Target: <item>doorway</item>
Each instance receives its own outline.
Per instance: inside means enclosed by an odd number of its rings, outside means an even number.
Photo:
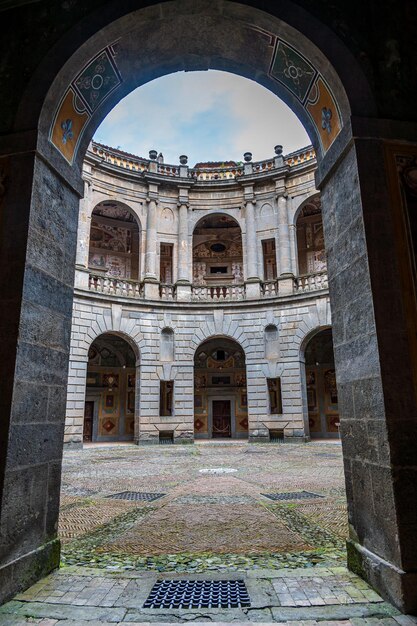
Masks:
[[[332,333],[331,329],[325,329],[316,334],[308,343],[305,352],[306,382],[308,417],[310,436],[314,438],[339,438],[339,421],[338,398],[334,360]]]
[[[231,400],[212,400],[212,438],[231,438]]]
[[[194,434],[196,439],[227,438],[248,438],[248,415],[245,354],[241,346],[235,341],[227,337],[220,336],[205,341],[197,348],[194,359]]]

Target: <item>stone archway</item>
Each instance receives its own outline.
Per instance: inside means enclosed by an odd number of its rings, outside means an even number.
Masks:
[[[217,292],[232,284],[238,285],[243,283],[243,257],[241,228],[235,219],[226,214],[210,213],[209,215],[199,220],[193,231],[193,284],[206,287],[209,293],[211,292],[214,297],[218,296]]]
[[[104,334],[94,340],[89,350],[87,368],[85,406],[83,430],[83,442],[133,441],[135,431],[136,355],[127,341],[121,337],[111,334]]]
[[[195,352],[194,361],[194,434],[195,438],[212,439],[235,439],[248,437],[248,410],[246,378],[245,352],[237,342],[226,337],[217,336],[203,342]]]
[[[305,364],[305,381],[306,403],[304,410],[306,414],[305,418],[309,425],[309,434],[311,438],[339,438],[340,420],[338,406],[338,396],[335,372],[332,333],[331,328],[325,328],[309,334],[308,340],[303,341],[303,356]]]
[[[138,280],[140,276],[140,226],[136,217],[130,209],[118,203],[107,200],[101,202],[95,206],[92,212],[89,236],[88,267],[107,276],[127,279]]]
[[[402,145],[393,148],[384,139],[415,137],[402,126],[384,122],[367,80],[350,51],[327,26],[294,3],[266,4],[266,12],[234,2],[192,3],[178,1],[142,7],[133,13],[128,0],[87,15],[75,13],[73,28],[46,44],[24,92],[18,88],[14,112],[2,124],[6,131],[1,167],[2,265],[13,269],[13,280],[2,277],[2,292],[9,306],[2,308],[0,323],[9,360],[2,364],[1,395],[4,418],[1,428],[2,567],[0,578],[3,599],[59,563],[56,526],[60,471],[78,204],[84,188],[79,174],[83,153],[96,126],[117,101],[140,83],[164,73],[186,69],[217,68],[237,72],[254,79],[282,97],[300,117],[311,135],[319,161],[317,184],[322,193],[324,230],[329,263],[329,280],[334,322],[335,355],[342,416],[342,431],[352,537],[349,544],[349,563],[403,610],[413,611],[417,609],[416,584],[417,555],[410,541],[416,520],[410,517],[404,494],[414,493],[415,472],[408,469],[417,465],[404,432],[415,431],[415,339],[412,328],[416,314],[414,297],[403,287],[412,283],[412,274],[402,241],[405,226],[391,211],[392,203],[401,210],[395,159]],[[29,478],[44,486],[37,497],[15,499],[15,492],[26,493]],[[279,211],[287,211],[287,201],[283,190],[277,189]],[[392,328],[392,313],[386,302],[395,303],[396,328]],[[299,68],[304,80],[296,82],[292,67]],[[44,429],[35,419],[41,405]],[[248,187],[246,200],[251,207],[252,195]],[[146,50],[137,50],[138,43],[146,42]]]

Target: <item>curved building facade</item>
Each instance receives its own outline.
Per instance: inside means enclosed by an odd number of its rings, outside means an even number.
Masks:
[[[188,168],[186,156],[180,157],[180,165],[168,165],[153,150],[147,160],[93,142],[87,153],[83,170],[86,192],[80,207],[77,260],[65,437],[66,444],[79,446],[84,441],[133,440],[138,443],[189,442],[201,438],[248,438],[255,441],[300,441],[313,437],[338,437],[338,411],[320,197],[314,185],[315,155],[311,147],[283,156],[279,145],[273,158],[255,164],[247,152],[244,163],[201,163]]]

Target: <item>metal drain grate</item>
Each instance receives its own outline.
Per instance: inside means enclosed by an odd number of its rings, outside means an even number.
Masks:
[[[155,493],[141,492],[125,491],[123,492],[114,494],[106,496],[107,498],[114,499],[119,499],[133,501],[153,501],[161,498],[167,494],[163,493]]]
[[[306,499],[323,498],[324,496],[317,494],[305,491],[299,492],[274,493],[266,494],[260,494],[274,501],[282,501],[291,500]]]
[[[155,609],[162,608],[228,608],[247,607],[251,606],[250,598],[243,580],[159,580],[153,587],[143,607]]]

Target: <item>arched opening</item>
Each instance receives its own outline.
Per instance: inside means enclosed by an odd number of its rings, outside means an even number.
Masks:
[[[225,337],[218,337],[208,340],[199,346],[194,357],[194,426],[195,438],[212,439],[227,439],[248,438],[248,419],[245,353],[239,344],[235,341]]]
[[[126,340],[114,334],[106,333],[96,338],[89,349],[88,356],[83,434],[83,442],[101,442],[132,441],[134,437],[135,423],[136,365],[136,357],[132,348]]]
[[[305,348],[305,363],[307,403],[309,430],[311,438],[338,438],[340,422],[338,404],[338,394],[336,382],[332,330],[328,328],[318,332],[309,340]]]
[[[140,274],[139,269],[139,225],[132,211],[126,206],[118,202],[102,201],[92,211],[89,244],[89,256],[88,260],[89,268],[96,274],[117,278],[137,280]]]
[[[317,196],[305,202],[299,211],[296,223],[298,263],[298,274],[302,276],[318,274],[327,270],[327,264],[324,237],[320,197]]]
[[[225,285],[232,284],[238,285],[243,283],[243,265],[242,236],[241,229],[237,221],[229,215],[214,213],[199,220],[193,232],[193,280],[194,284],[208,287],[215,292]]]
[[[409,507],[396,505],[413,491],[415,458],[403,433],[415,417],[415,389],[410,371],[415,371],[414,295],[404,295],[404,285],[412,284],[411,271],[401,255],[402,224],[394,238],[393,198],[400,214],[396,147],[387,143],[415,139],[402,122],[411,111],[398,87],[398,71],[386,71],[383,80],[372,80],[381,73],[373,54],[359,54],[355,26],[350,30],[323,7],[310,14],[298,3],[265,3],[265,12],[234,2],[211,3],[177,1],[141,8],[131,14],[131,3],[123,1],[85,13],[70,10],[67,2],[57,9],[58,30],[35,20],[33,35],[44,33],[44,44],[37,51],[28,37],[25,42],[27,54],[33,53],[27,80],[9,84],[10,110],[2,122],[7,145],[1,179],[4,267],[13,245],[15,279],[4,278],[4,297],[12,305],[3,307],[1,325],[5,339],[4,351],[11,355],[2,368],[4,415],[0,442],[2,521],[6,534],[5,579],[30,581],[59,562],[56,526],[59,480],[44,478],[60,472],[61,430],[46,424],[55,445],[44,447],[45,428],[34,429],[30,412],[24,416],[17,390],[24,380],[27,405],[38,406],[34,392],[53,374],[56,413],[64,415],[68,338],[58,347],[52,333],[39,343],[34,340],[45,316],[56,315],[68,336],[71,316],[71,273],[74,256],[77,204],[84,187],[78,174],[85,149],[100,120],[122,96],[151,77],[196,66],[225,68],[256,79],[289,102],[308,128],[317,153],[329,251],[332,255],[331,287],[333,312],[339,316],[335,331],[338,367],[343,374],[343,402],[348,423],[351,394],[362,397],[361,414],[351,421],[362,422],[363,442],[347,435],[352,425],[346,424],[345,451],[352,531],[351,564],[403,609],[417,609],[415,587],[416,555],[411,548]],[[44,488],[15,504],[16,486],[27,484],[27,472],[35,472]],[[18,56],[11,53],[6,60],[5,80],[17,74],[11,60]],[[45,525],[30,537],[27,530],[34,515]],[[25,439],[34,438],[21,463],[19,447]],[[394,39],[393,68],[402,67]],[[13,582],[3,594],[8,598],[22,583]],[[396,329],[392,324],[392,312],[386,302],[396,303]],[[399,98],[390,121],[393,93]],[[104,68],[105,76],[94,74],[97,64]],[[16,224],[16,206],[25,217]],[[13,519],[29,520],[16,529]],[[53,252],[57,258],[56,268],[48,262]],[[378,486],[382,483],[385,498],[379,498]],[[41,374],[41,368],[46,362],[51,370]],[[405,406],[404,413],[398,417],[398,406]],[[342,316],[348,303],[350,316]],[[370,435],[377,422],[377,436]],[[393,189],[387,185],[388,172]]]

